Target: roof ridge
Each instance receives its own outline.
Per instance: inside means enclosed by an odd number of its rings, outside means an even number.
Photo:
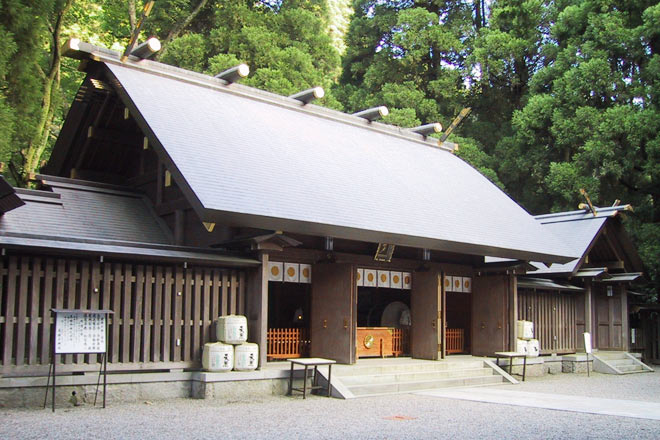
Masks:
[[[584,210],[568,211],[564,212],[543,214],[534,216],[535,220],[556,220],[554,221],[541,221],[541,223],[552,223],[570,221],[584,220],[593,219],[605,216],[610,217],[616,216],[619,212],[628,211],[632,211],[631,204],[627,204],[623,205],[604,207],[594,207],[596,214],[592,214],[590,210]],[[576,218],[570,218],[572,217],[578,217]]]
[[[370,121],[350,114],[329,108],[312,104],[304,104],[292,98],[264,90],[236,83],[230,83],[222,79],[147,59],[139,59],[130,55],[127,62],[121,62],[119,53],[109,49],[70,39],[65,44],[62,53],[66,56],[78,59],[83,59],[87,56],[96,61],[139,70],[144,72],[177,80],[259,101],[296,111],[368,129],[446,151],[453,152],[458,148],[457,144],[449,142],[441,142],[435,138],[429,138],[404,128],[393,125]]]

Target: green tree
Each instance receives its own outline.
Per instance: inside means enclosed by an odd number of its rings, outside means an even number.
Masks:
[[[322,86],[329,90],[334,78],[339,74],[339,53],[328,33],[328,13],[325,1],[318,0],[310,1],[197,1],[171,0],[172,8],[162,7],[150,21],[148,30],[166,42],[159,61],[213,75],[240,62],[248,63],[252,73],[243,83],[282,94],[291,94],[309,87]],[[339,106],[330,98],[326,98],[326,105]],[[196,11],[196,15],[191,20],[191,13]],[[177,33],[167,29],[178,29]]]
[[[473,110],[474,117],[469,120],[466,132],[480,141],[489,154],[493,154],[496,144],[501,138],[512,134],[511,120],[513,112],[522,108],[527,97],[530,79],[544,65],[545,57],[543,50],[550,34],[550,26],[556,16],[554,2],[546,0],[495,0],[490,6],[490,15],[487,26],[480,29],[475,41],[473,50],[468,60],[468,67],[471,74],[470,103]]]
[[[0,11],[0,36],[8,50],[0,64],[3,86],[0,101],[0,116],[6,124],[2,124],[3,141],[1,154],[3,161],[7,163],[13,179],[20,185],[26,184],[30,176],[38,170],[52,139],[53,122],[61,111],[61,97],[60,92],[62,31],[65,24],[65,17],[74,0],[56,0],[37,2],[27,4],[16,0],[3,1]]]
[[[652,1],[623,2],[610,0],[558,1],[556,19],[539,50],[543,65],[530,79],[524,107],[514,113],[512,120],[513,134],[502,139],[497,146],[497,156],[501,158],[498,174],[513,196],[533,212],[574,209],[581,197],[578,189],[585,187],[594,201],[604,206],[618,199],[633,204],[637,211],[627,219],[657,288],[659,282],[660,255],[656,240],[660,233],[660,110],[658,106],[658,86],[660,78],[660,6]]]
[[[474,16],[475,4],[467,1],[400,1],[356,0],[354,4],[354,13],[347,36],[347,48],[343,61],[343,70],[337,94],[347,110],[352,112],[374,105],[386,105],[393,110],[389,122],[405,123],[408,127],[415,124],[440,121],[448,123],[467,102],[466,69],[471,44],[478,28]],[[397,117],[403,112],[409,116],[405,118]]]

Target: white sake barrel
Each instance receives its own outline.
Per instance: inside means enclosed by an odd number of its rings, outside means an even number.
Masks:
[[[538,339],[531,339],[527,341],[527,348],[528,356],[535,357],[539,356],[540,352],[540,345]]]
[[[528,347],[527,340],[521,339],[517,339],[516,342],[516,352],[519,353],[524,354],[528,354]]]
[[[517,328],[518,338],[528,340],[533,338],[533,322],[529,321],[517,321]]]
[[[247,341],[248,335],[247,320],[245,316],[239,315],[227,315],[218,317],[216,332],[218,342],[219,341],[230,344],[240,344]]]
[[[234,369],[238,371],[249,371],[254,370],[258,367],[259,350],[258,345],[254,343],[246,343],[235,346],[234,361]]]
[[[231,371],[234,365],[234,349],[233,345],[226,344],[219,342],[213,343],[206,343],[203,350],[202,365],[204,370],[218,372],[222,372]]]

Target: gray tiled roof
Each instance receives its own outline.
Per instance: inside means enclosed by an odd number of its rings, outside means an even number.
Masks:
[[[245,267],[259,265],[259,261],[214,250],[172,246],[172,239],[166,226],[162,225],[150,206],[146,198],[137,193],[86,185],[80,181],[42,176],[42,181],[50,186],[52,191],[17,190],[17,195],[26,204],[0,216],[0,246],[15,248],[29,248],[35,251],[83,254],[96,254],[142,260],[185,261]]]
[[[47,237],[64,237],[82,239],[113,240],[124,242],[171,244],[171,239],[166,229],[159,224],[157,218],[149,209],[142,196],[137,194],[110,192],[97,188],[80,186],[76,188],[53,186],[53,193],[33,191],[22,191],[18,194],[27,205],[9,212],[0,218],[0,234],[22,234]]]
[[[603,208],[596,207],[596,216],[588,210],[582,210],[540,215],[535,217],[543,226],[566,244],[579,258],[564,264],[553,264],[547,267],[539,263],[531,263],[539,269],[529,273],[534,275],[553,274],[569,274],[574,273],[581,259],[588,251],[592,243],[597,237],[608,218],[617,216],[619,212],[631,210],[630,204]]]
[[[278,103],[245,94],[222,84],[201,83],[197,76],[189,81],[162,71],[106,62],[138,119],[173,163],[176,182],[197,200],[196,208],[204,220],[295,232],[485,255],[549,261],[563,261],[579,256],[548,233],[535,219],[472,167],[448,151],[372,128],[358,121],[352,123],[344,118],[325,117],[285,102]]]
[[[604,216],[596,218],[592,216],[591,218],[583,219],[576,221],[571,221],[546,223],[542,226],[547,229],[570,247],[573,253],[582,257],[588,250],[591,244],[596,237],[608,218]],[[531,263],[539,267],[538,271],[528,272],[535,275],[548,274],[571,273],[575,271],[580,259],[578,258],[564,264],[553,263],[549,268],[537,263]]]

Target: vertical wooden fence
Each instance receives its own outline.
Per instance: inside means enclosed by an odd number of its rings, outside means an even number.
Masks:
[[[465,346],[464,329],[446,328],[446,338],[447,354],[452,354],[463,353],[465,350]]]
[[[115,311],[109,322],[109,370],[186,368],[200,365],[202,344],[214,339],[214,322],[218,316],[226,314],[245,314],[245,274],[239,271],[208,267],[191,267],[184,269],[183,265],[143,264],[120,262],[100,262],[96,259],[47,258],[36,256],[10,256],[0,259],[0,360],[3,374],[40,374],[48,369],[53,322],[50,308],[91,309],[109,309]],[[57,371],[84,371],[98,368],[99,355],[67,355],[60,357],[62,365]]]
[[[392,330],[392,350],[395,356],[405,355],[410,353],[410,332],[408,329],[394,328]]]
[[[518,319],[534,322],[534,337],[539,340],[541,354],[560,353],[571,353],[576,351],[577,345],[576,316],[576,294],[562,294],[552,291],[539,291],[527,289],[518,289]]]
[[[306,356],[309,349],[310,342],[307,329],[303,328],[270,328],[267,332],[267,357],[269,360],[276,359],[296,358]]]

